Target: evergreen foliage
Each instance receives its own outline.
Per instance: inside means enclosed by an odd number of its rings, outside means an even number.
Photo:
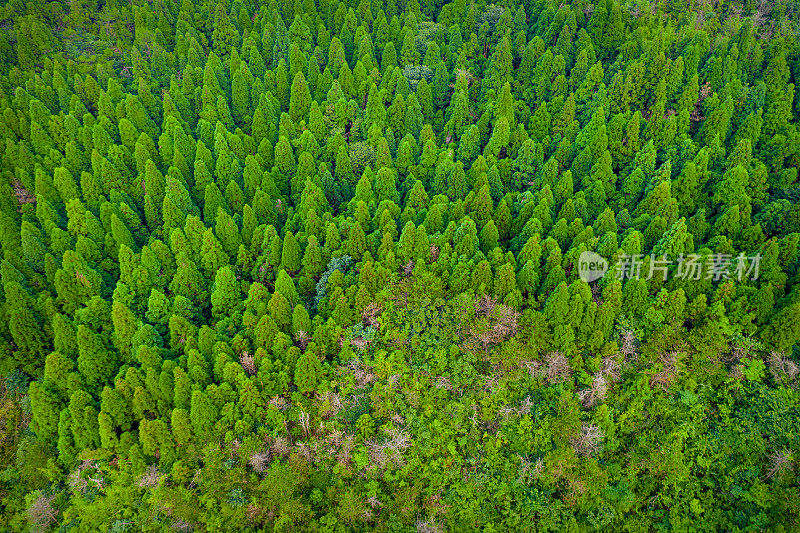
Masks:
[[[10,2],[0,9],[0,489],[0,531],[798,531],[800,450],[800,133],[798,8],[793,2],[501,2],[361,0]],[[605,276],[587,282],[581,274],[586,251],[609,262]],[[719,269],[721,258],[745,270],[758,255],[758,269],[740,277]]]

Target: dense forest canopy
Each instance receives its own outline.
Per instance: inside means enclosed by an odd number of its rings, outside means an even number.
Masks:
[[[794,97],[800,73],[797,2],[577,1],[283,0],[13,1],[0,7],[0,412],[0,530],[7,531],[633,531],[797,531],[800,527],[800,279],[800,100]]]

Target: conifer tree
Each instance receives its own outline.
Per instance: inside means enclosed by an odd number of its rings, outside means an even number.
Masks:
[[[288,79],[288,74],[285,62],[282,58],[275,70],[275,84],[276,82],[275,95],[280,107],[279,111],[288,110],[290,91],[290,83]]]
[[[357,261],[361,259],[363,254],[366,249],[366,239],[363,228],[357,223],[351,227],[347,241],[347,253]]]
[[[116,353],[110,350],[98,335],[82,324],[77,327],[77,343],[78,349],[77,368],[85,382],[93,389],[106,383],[116,371],[117,359]]]
[[[487,224],[485,224],[480,233],[480,238],[481,250],[486,254],[497,247],[499,243],[499,232],[493,220],[489,220]]]
[[[296,306],[300,301],[294,282],[285,270],[280,270],[278,273],[275,285],[275,289],[276,293],[281,295],[292,307]]]
[[[206,305],[208,297],[207,283],[194,262],[191,260],[186,251],[180,251],[176,255],[176,273],[169,285],[170,292],[184,296],[195,302],[201,308]]]
[[[241,290],[239,283],[233,270],[230,266],[225,266],[216,272],[214,280],[214,288],[211,294],[212,313],[214,317],[218,319],[225,316],[230,316],[239,301]]]
[[[242,67],[234,73],[232,81],[232,114],[237,124],[244,125],[251,114],[250,105],[250,93],[249,82]]]
[[[283,241],[283,246],[281,256],[280,267],[285,270],[291,272],[297,272],[300,270],[302,262],[302,254],[297,240],[291,231],[288,230]]]
[[[214,279],[218,271],[229,263],[229,258],[218,239],[214,234],[211,228],[208,228],[203,235],[201,251],[201,264],[206,278],[210,280]]]
[[[200,390],[194,390],[191,397],[190,412],[190,419],[194,433],[201,439],[207,439],[211,437],[214,425],[218,415],[218,411],[206,394]]]
[[[111,317],[114,325],[114,341],[115,345],[119,350],[123,360],[130,360],[132,355],[131,339],[137,330],[138,325],[136,317],[126,305],[119,301],[115,300],[113,304]]]
[[[475,222],[470,218],[465,218],[456,231],[454,238],[454,250],[459,256],[463,255],[468,259],[472,257],[477,250],[479,244]]]
[[[311,97],[308,85],[302,71],[298,71],[293,80],[291,90],[289,109],[289,115],[295,123],[306,117],[310,107]]]
[[[219,241],[231,262],[234,261],[242,241],[240,230],[235,220],[226,212],[221,207],[218,211],[216,219],[216,233],[219,237]]]
[[[59,435],[59,413],[63,404],[59,399],[55,392],[38,381],[34,381],[29,386],[28,393],[30,398],[32,415],[32,427],[45,439],[50,440]]]
[[[321,365],[317,355],[313,351],[308,350],[298,358],[294,371],[294,380],[299,391],[306,394],[314,391],[318,386],[323,373]]]
[[[33,372],[38,364],[36,360],[45,356],[48,345],[46,334],[39,325],[40,320],[33,299],[20,283],[12,280],[3,284],[6,298],[6,314],[8,321],[8,327],[19,352],[14,355],[26,371]]]
[[[63,309],[70,314],[79,306],[93,296],[102,294],[102,278],[98,272],[89,266],[85,259],[74,251],[68,250],[63,254],[62,267],[55,275],[55,287],[60,300],[62,300]]]
[[[308,243],[302,259],[302,275],[309,278],[313,278],[321,274],[324,268],[322,260],[322,251],[317,239],[314,235],[310,235],[308,239]]]

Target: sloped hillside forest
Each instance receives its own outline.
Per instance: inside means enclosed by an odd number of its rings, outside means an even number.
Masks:
[[[507,532],[800,531],[800,186],[799,9],[794,1],[509,0],[490,5],[481,0],[108,0],[8,1],[0,9],[0,502],[0,532]]]

